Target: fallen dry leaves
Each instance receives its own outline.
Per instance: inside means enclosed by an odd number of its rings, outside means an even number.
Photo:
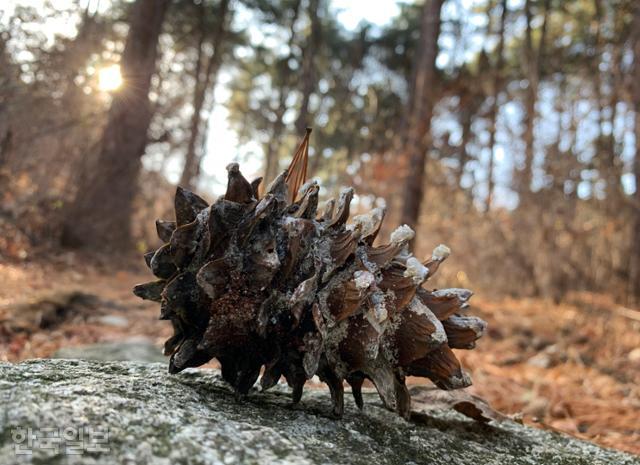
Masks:
[[[640,359],[635,355],[640,345],[640,323],[617,312],[615,303],[606,297],[582,294],[570,296],[566,304],[556,305],[540,300],[516,300],[510,299],[494,302],[478,299],[475,303],[475,312],[489,323],[489,333],[474,351],[459,353],[464,365],[472,368],[474,383],[470,391],[489,401],[494,407],[508,414],[522,413],[525,423],[557,430],[610,447],[640,454]]]

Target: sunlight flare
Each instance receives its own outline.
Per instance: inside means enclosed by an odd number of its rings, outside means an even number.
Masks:
[[[122,86],[123,82],[121,74],[119,65],[110,65],[99,70],[98,75],[98,86],[101,91],[109,92],[114,91],[118,89]]]

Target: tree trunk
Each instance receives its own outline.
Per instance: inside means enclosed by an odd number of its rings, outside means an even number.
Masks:
[[[630,294],[632,298],[636,303],[640,303],[640,4],[636,3],[634,10],[634,17],[632,31],[634,60],[632,93],[635,115],[635,141],[636,149],[633,167],[633,172],[635,180],[635,192],[633,196],[632,233],[630,237],[630,262],[629,285]]]
[[[456,172],[456,187],[461,189],[462,180],[467,163],[469,160],[469,145],[472,134],[471,128],[473,120],[473,116],[469,103],[460,109],[460,113],[462,137],[458,161],[459,163]]]
[[[635,182],[635,192],[633,196],[634,201],[632,205],[633,211],[631,242],[630,267],[629,280],[632,299],[637,303],[640,303],[640,93],[637,88],[634,95],[635,117],[636,150],[633,167],[633,171]],[[640,58],[640,46],[636,45],[635,56]],[[640,79],[640,72],[635,72],[636,80]],[[636,88],[640,87],[636,82]]]
[[[311,32],[308,38],[303,54],[302,77],[302,100],[299,114],[295,124],[297,132],[301,135],[304,133],[305,129],[310,123],[308,119],[310,95],[315,91],[317,78],[316,74],[315,55],[321,44],[321,26],[320,19],[318,15],[320,0],[309,0],[308,13],[311,24]]]
[[[195,86],[193,102],[193,112],[190,123],[190,132],[185,161],[179,185],[193,191],[197,180],[201,158],[196,152],[202,129],[206,129],[202,120],[202,112],[209,88],[214,90],[222,58],[222,49],[226,33],[226,26],[229,9],[229,0],[221,0],[219,7],[219,18],[212,42],[213,48],[213,53],[209,58],[204,74],[202,76],[202,68],[204,61],[204,46],[206,31],[206,21],[201,22],[202,34],[199,46],[195,77]],[[203,18],[206,13],[203,8]]]
[[[550,0],[544,0],[543,6],[544,10],[544,18],[537,50],[534,49],[532,28],[533,16],[531,8],[531,0],[525,0],[525,7],[526,24],[525,37],[525,45],[526,75],[528,83],[525,99],[525,128],[524,132],[525,152],[525,166],[517,189],[521,197],[521,203],[524,199],[523,196],[530,191],[533,177],[534,147],[534,131],[536,116],[536,106],[540,74],[540,70],[546,37],[547,21],[550,3]]]
[[[266,186],[278,175],[279,167],[279,154],[280,142],[284,129],[284,124],[282,119],[285,112],[284,106],[285,96],[283,92],[280,102],[281,106],[276,112],[276,118],[273,124],[270,139],[267,145],[267,149],[265,159],[265,168],[264,181],[263,185]]]
[[[7,44],[10,37],[9,34],[0,33],[0,169],[8,161],[12,143],[12,131],[10,122],[9,107],[8,109],[11,94],[10,90],[14,85],[16,79],[10,55],[7,49]],[[0,189],[5,189],[4,185],[0,184]],[[0,183],[3,180],[0,172]]]
[[[114,96],[101,142],[101,147],[95,167],[80,185],[74,202],[67,211],[63,229],[62,241],[64,245],[76,247],[87,247],[114,250],[131,245],[131,221],[133,201],[138,189],[138,176],[147,139],[147,131],[152,116],[148,96],[152,76],[155,71],[158,41],[166,11],[170,0],[137,0],[132,7],[129,32],[120,64],[124,85]]]
[[[609,85],[607,86],[609,94],[607,100],[603,94],[603,74],[599,68],[607,49],[602,33],[606,18],[606,14],[602,0],[594,0],[594,6],[595,14],[593,19],[596,25],[595,38],[595,53],[592,70],[595,100],[598,112],[598,125],[599,133],[596,142],[596,153],[595,160],[601,176],[606,182],[606,201],[608,208],[615,208],[622,193],[620,181],[621,173],[615,150],[615,135],[614,131],[618,98],[618,85],[622,55],[622,47],[616,47],[608,53],[612,56],[608,58],[610,62]],[[605,121],[605,116],[607,105],[610,109],[609,121]],[[607,134],[604,129],[605,124],[611,124],[611,132]]]
[[[496,126],[498,111],[498,100],[502,83],[502,71],[504,67],[504,56],[503,56],[507,10],[507,0],[501,0],[501,16],[499,30],[499,40],[496,52],[496,63],[493,71],[492,94],[492,102],[489,115],[489,132],[490,138],[489,143],[490,153],[488,171],[488,188],[485,206],[486,211],[490,211],[495,183],[494,178],[494,171]]]
[[[438,51],[438,40],[440,29],[440,16],[443,0],[428,0],[424,3],[422,12],[420,38],[414,62],[414,80],[408,106],[407,133],[405,137],[404,152],[408,162],[403,198],[401,222],[415,228],[418,223],[421,204],[424,193],[424,176],[427,150],[429,145],[430,124],[435,102],[435,94],[436,72],[435,63]]]
[[[296,36],[295,26],[299,15],[301,0],[297,0],[292,6],[293,14],[289,28],[288,48],[289,52],[287,59],[282,61],[278,70],[280,74],[278,77],[280,84],[278,87],[278,103],[274,119],[265,157],[265,172],[262,186],[268,186],[271,181],[277,176],[279,169],[279,154],[282,135],[284,132],[284,123],[283,118],[286,111],[286,99],[289,93],[290,85],[290,76],[292,73],[288,65],[289,60],[294,58],[293,48]]]

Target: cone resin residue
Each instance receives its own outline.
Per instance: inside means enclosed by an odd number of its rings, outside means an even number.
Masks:
[[[228,166],[228,184],[226,194],[211,205],[195,194],[178,187],[175,198],[175,221],[156,221],[158,235],[165,244],[144,258],[157,280],[134,287],[135,295],[160,303],[161,319],[171,320],[175,334],[165,342],[164,351],[170,358],[169,373],[204,364],[215,357],[220,363],[223,377],[240,396],[246,395],[264,369],[260,382],[262,389],[272,388],[283,376],[291,387],[294,403],[300,400],[305,382],[316,374],[330,389],[334,416],[343,414],[343,381],[350,383],[357,406],[362,407],[361,387],[366,378],[374,384],[385,405],[408,418],[411,399],[405,383],[405,376],[427,377],[443,390],[463,388],[471,383],[451,349],[472,349],[487,325],[480,319],[463,314],[473,293],[464,289],[428,290],[422,287],[451,252],[440,244],[426,262],[415,258],[407,248],[415,233],[406,224],[393,231],[389,244],[373,246],[385,213],[379,208],[348,221],[353,189],[343,189],[337,202],[329,201],[322,212],[317,213],[319,184],[308,181],[294,198],[286,170],[272,182],[261,199],[258,194],[259,179],[249,184],[235,163]]]

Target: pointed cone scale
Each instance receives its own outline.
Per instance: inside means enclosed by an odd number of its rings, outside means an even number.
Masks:
[[[176,333],[165,342],[163,349],[163,353],[165,356],[169,356],[173,355],[178,348],[180,344],[184,341],[184,335],[181,333]]]
[[[317,212],[319,188],[316,182],[309,186],[309,188],[304,192],[298,208],[295,212],[293,216],[297,218],[310,219],[315,218]]]
[[[428,269],[428,273],[425,280],[430,278],[434,276],[439,268],[439,267],[442,262],[443,261],[437,260],[430,260],[432,259],[424,261],[424,266]]]
[[[356,373],[348,375],[346,379],[351,387],[353,397],[357,407],[361,410],[363,409],[364,405],[362,394],[362,386],[364,382],[365,378],[361,373],[356,372]]]
[[[240,237],[243,245],[247,244],[253,236],[252,235],[256,227],[267,218],[270,218],[273,214],[277,206],[277,203],[275,199],[271,194],[268,194],[260,200],[253,211],[253,215],[245,218],[239,226],[238,237]]]
[[[384,292],[391,291],[394,293],[396,300],[395,307],[399,311],[409,304],[415,295],[419,285],[410,277],[405,276],[406,268],[400,264],[394,263],[393,265],[382,271],[382,280],[378,285]]]
[[[136,285],[133,289],[133,293],[137,296],[145,300],[150,300],[156,302],[161,302],[161,294],[166,284],[166,280],[159,280],[143,284]]]
[[[170,249],[170,252],[174,265],[181,269],[186,266],[195,252],[198,244],[199,234],[203,226],[196,221],[178,227],[174,232],[168,245]]]
[[[177,349],[171,356],[169,364],[169,373],[174,374],[190,367],[196,367],[208,362],[212,358],[208,354],[202,351],[197,348],[197,342],[193,339],[188,339],[183,342],[180,345]]]
[[[404,376],[400,375],[397,372],[396,375],[394,384],[395,404],[395,408],[397,413],[406,420],[409,420],[411,415],[411,397],[407,388],[405,381]]]
[[[263,180],[263,177],[259,177],[255,179],[250,183],[252,191],[253,197],[257,200],[261,199],[260,198],[259,191],[260,193],[260,186]]]
[[[169,242],[173,233],[176,228],[176,222],[172,221],[156,220],[156,231],[159,238],[161,240],[165,243]]]
[[[349,217],[350,211],[350,204],[353,199],[354,192],[353,188],[346,188],[341,192],[338,203],[337,212],[335,216],[332,220],[328,225],[329,228],[339,228],[345,225]]]
[[[221,374],[223,379],[228,383],[233,386],[235,384],[238,374],[238,369],[235,357],[231,356],[221,356],[217,357],[220,363],[221,369]]]
[[[151,260],[155,254],[157,252],[155,251],[151,251],[144,254],[144,259],[147,266],[147,267],[151,268]]]
[[[327,307],[333,319],[337,322],[347,319],[359,309],[366,296],[366,292],[367,288],[361,289],[355,280],[349,280],[331,291],[327,299]]]
[[[168,356],[173,355],[179,346],[185,339],[184,332],[181,323],[177,320],[172,320],[173,334],[170,338],[166,340],[163,349],[163,355]]]
[[[207,222],[210,240],[214,248],[224,247],[230,236],[238,227],[249,210],[251,210],[251,204],[241,204],[234,202],[227,201],[221,197],[211,207]]]
[[[378,360],[372,367],[368,368],[367,374],[373,383],[385,407],[391,410],[395,410],[395,374],[390,366],[382,360]]]
[[[291,396],[293,404],[297,404],[301,399],[304,385],[306,382],[306,376],[301,362],[298,358],[290,359],[283,373],[288,384],[292,389]]]
[[[337,234],[331,244],[330,254],[333,259],[333,263],[336,269],[337,268],[341,267],[354,253],[358,244],[359,235],[348,230]]]
[[[286,170],[281,173],[271,182],[267,188],[267,193],[271,194],[278,201],[283,204],[287,204],[288,191],[288,187],[286,179],[288,172]]]
[[[322,339],[319,334],[313,335],[307,334],[304,338],[304,348],[303,365],[305,373],[307,379],[311,379],[315,374],[318,368],[323,349],[324,349]]]
[[[248,253],[247,262],[247,267],[250,267],[252,271],[252,282],[251,287],[263,287],[269,285],[280,268],[281,264],[277,249],[277,244],[274,239],[270,238],[269,239],[255,242],[252,247],[252,251]]]
[[[486,329],[487,325],[484,321],[476,317],[453,315],[441,322],[447,335],[448,343],[449,347],[457,349],[473,349],[477,340],[483,335]]]
[[[369,247],[367,250],[367,257],[369,261],[376,264],[380,269],[388,265],[393,261],[396,256],[402,252],[404,248],[404,244],[389,244],[378,247]]]
[[[150,261],[150,267],[153,274],[159,278],[165,279],[169,279],[176,273],[177,269],[174,263],[174,261],[169,244],[165,244],[156,251]]]
[[[176,220],[177,226],[181,226],[194,221],[199,212],[208,207],[208,205],[206,201],[197,195],[180,187],[177,187],[174,201]]]
[[[427,377],[437,385],[440,389],[447,390],[459,389],[467,387],[471,385],[471,381],[468,375],[462,369],[460,363],[450,348],[446,344],[431,352],[428,356],[413,362],[406,370],[407,374],[417,376]]]
[[[240,370],[238,371],[238,375],[234,386],[236,393],[242,396],[246,396],[259,378],[261,365],[257,364],[252,360],[248,360],[245,358]]]
[[[265,391],[271,388],[277,384],[282,374],[281,366],[277,363],[273,363],[265,367],[264,373],[260,380],[261,390]]]
[[[320,335],[324,339],[327,333],[327,328],[318,305],[317,302],[314,302],[312,308],[312,317],[314,324]]]
[[[316,231],[314,224],[311,221],[302,219],[292,219],[283,226],[283,230],[286,234],[286,253],[281,265],[281,274],[282,278],[288,278],[296,270],[299,265],[301,260],[305,258],[305,245],[308,245],[311,238]]]
[[[436,316],[440,321],[444,320],[463,309],[472,295],[472,292],[465,289],[447,289],[435,291],[430,291],[420,288],[417,293],[420,299]]]
[[[231,271],[231,267],[224,258],[221,258],[207,263],[199,270],[196,277],[198,284],[211,299],[215,299],[219,297],[223,294],[226,285],[228,281],[229,272]]]
[[[364,242],[370,246],[372,246],[380,231],[387,210],[383,208],[377,208],[367,215],[360,215],[354,218],[354,222],[359,220],[364,223],[362,227],[362,237]]]
[[[324,206],[323,213],[320,219],[322,221],[328,222],[329,221],[333,218],[335,206],[335,199],[329,199],[325,204]]]
[[[294,404],[298,404],[300,401],[302,397],[304,384],[302,381],[298,380],[293,383],[292,384],[292,391],[291,396],[293,405]]]
[[[318,371],[318,375],[322,381],[328,385],[330,392],[333,406],[332,413],[335,418],[342,418],[344,411],[344,389],[343,382],[327,364],[322,364]]]
[[[290,303],[289,307],[294,320],[294,326],[298,325],[300,321],[310,302],[312,302],[316,292],[318,280],[316,274],[308,279],[299,284],[294,291],[289,299]]]
[[[206,317],[207,309],[200,309],[197,312],[197,302],[199,295],[194,273],[188,271],[180,274],[171,280],[166,286],[162,293],[161,314],[161,319],[178,318],[189,326],[196,327],[202,326],[207,322],[202,320]]]
[[[443,326],[431,311],[416,298],[414,298],[409,306],[398,317],[399,320],[397,329],[394,335],[394,339],[393,346],[397,352],[398,356],[398,364],[403,367],[410,365],[414,361],[424,357],[433,350],[438,347],[447,342],[447,337]]]
[[[370,364],[374,362],[378,354],[379,333],[367,319],[361,313],[349,319],[348,323],[347,334],[339,346],[340,359],[355,371],[363,370]]]
[[[424,265],[429,271],[428,278],[434,276],[440,265],[442,263],[449,257],[451,251],[446,245],[441,244],[433,250],[432,255],[429,259],[425,261]]]
[[[251,185],[244,177],[240,171],[238,163],[232,163],[226,166],[228,173],[228,178],[227,189],[224,196],[225,200],[238,203],[248,203],[255,199],[253,195],[253,189]]]

